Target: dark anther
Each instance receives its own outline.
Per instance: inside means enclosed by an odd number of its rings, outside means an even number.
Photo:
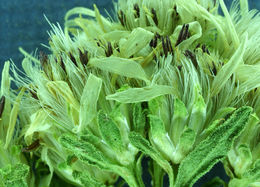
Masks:
[[[215,77],[217,73],[217,70],[214,62],[212,62],[213,66],[212,72]]]
[[[40,62],[43,68],[47,63],[48,61],[48,57],[44,52],[40,51],[39,58],[40,58]]]
[[[196,69],[198,66],[197,60],[195,55],[195,53],[194,55],[191,51],[187,50],[186,50],[184,54],[186,57],[190,59],[195,67]]]
[[[208,49],[209,48],[206,48],[206,52],[209,56],[210,54],[210,53]]]
[[[146,101],[141,103],[141,107],[143,110],[148,109],[148,102]]]
[[[136,11],[135,18],[139,18],[140,16],[140,9],[137,3],[135,4],[134,5],[134,10]]]
[[[175,46],[178,46],[182,41],[186,40],[189,36],[189,24],[184,24],[182,27],[181,31],[180,32],[177,40]]]
[[[76,60],[74,56],[70,53],[69,52],[69,57],[72,62],[77,66]]]
[[[195,49],[199,48],[201,44],[199,42],[196,47],[195,48]]]
[[[152,8],[151,11],[153,16],[152,17],[153,20],[156,25],[158,26],[158,20],[156,12],[154,8]]]
[[[125,15],[121,9],[118,14],[118,18],[121,24],[121,25],[125,26],[126,19]]]
[[[178,65],[177,67],[180,72],[182,68],[182,65]]]
[[[167,35],[165,39],[164,39],[163,35],[161,38],[163,51],[165,56],[167,57],[168,53],[173,54],[173,50],[171,42],[169,37]]]
[[[81,52],[81,50],[79,50],[80,58],[80,60],[83,65],[87,65],[89,60],[88,55],[88,51],[84,51],[84,53]]]
[[[183,40],[185,40],[190,37],[189,28],[189,24],[186,24],[183,37]]]
[[[156,48],[157,44],[157,38],[155,34],[154,40],[153,38],[150,42],[149,44],[151,46],[149,47]]]
[[[173,54],[173,50],[171,42],[168,36],[166,36],[166,45],[168,49],[168,52],[172,54]]]
[[[63,60],[61,56],[60,62],[61,68],[62,68],[64,72],[66,72],[65,67],[64,61]]]
[[[206,53],[210,55],[209,51],[205,44],[203,44],[202,46],[202,50],[205,54]]]
[[[34,99],[39,100],[35,90],[31,91],[33,90],[29,90],[29,91],[31,95]]]
[[[149,45],[152,49],[154,46],[154,39],[152,39],[149,44]]]
[[[98,47],[100,47],[100,43],[98,42],[96,42]]]
[[[234,78],[233,73],[230,77],[230,79],[232,82]]]
[[[176,16],[179,16],[179,14],[178,14],[176,5],[174,5],[174,9],[173,7],[175,14],[176,12]]]
[[[48,75],[48,57],[44,52],[40,51],[39,57],[40,61],[42,67],[44,72],[45,72],[46,75]]]
[[[1,119],[2,115],[4,109],[5,101],[5,96],[2,96],[0,102],[0,117]]]
[[[108,57],[112,55],[113,54],[113,50],[112,47],[111,42],[108,42],[107,45],[107,51],[105,51],[106,57]]]
[[[154,48],[157,47],[157,42],[158,38],[156,36],[154,39],[153,46]]]
[[[38,138],[37,140],[33,142],[33,143],[28,146],[23,148],[22,151],[23,152],[30,152],[36,149],[40,146],[40,141]]]
[[[159,55],[161,57],[163,57],[163,53],[161,51]]]
[[[164,40],[164,39],[163,35],[161,39],[162,41],[162,43],[163,51],[166,57],[167,57],[168,51],[166,44]]]
[[[154,37],[150,42],[150,47],[156,48],[157,46],[158,39],[162,38],[161,37],[156,31],[156,35],[155,33]]]
[[[203,53],[204,52],[205,54],[206,50],[206,47],[204,43],[202,46]]]

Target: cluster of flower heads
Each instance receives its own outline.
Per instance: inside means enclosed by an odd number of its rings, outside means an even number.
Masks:
[[[62,180],[77,186],[120,186],[126,183],[132,187],[144,187],[143,174],[149,170],[152,186],[163,186],[164,176],[168,175],[169,186],[176,187],[192,186],[198,179],[209,171],[217,162],[222,161],[226,171],[230,178],[229,186],[260,186],[260,99],[259,95],[260,77],[260,16],[257,10],[249,10],[247,0],[234,1],[229,12],[222,0],[120,0],[115,5],[115,17],[103,18],[95,5],[93,10],[81,7],[68,11],[65,17],[65,30],[50,23],[52,29],[49,33],[50,39],[48,48],[51,53],[47,55],[43,53],[33,56],[20,49],[25,56],[22,63],[23,71],[19,70],[11,63],[12,78],[9,74],[10,63],[6,61],[2,75],[0,109],[1,120],[0,125],[0,183],[4,186],[49,186],[55,180],[54,173]],[[143,167],[142,162],[145,158],[149,163],[148,170]],[[222,179],[216,178],[210,184],[216,183],[225,184]],[[12,80],[19,89],[13,91],[10,87]],[[218,12],[221,8],[223,15]]]

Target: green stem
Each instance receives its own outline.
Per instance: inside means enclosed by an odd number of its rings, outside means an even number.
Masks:
[[[124,179],[130,187],[140,187],[137,182],[134,174],[133,173],[133,166],[128,167],[130,168],[120,167],[118,167],[118,174],[120,174]]]
[[[154,177],[154,181],[153,179],[154,185],[153,183],[154,187],[159,187],[163,186],[163,179],[164,173],[161,167],[154,161],[153,161]]]
[[[139,187],[145,187],[144,182],[143,184],[142,173],[142,167],[141,163],[143,155],[143,153],[138,159],[136,163],[135,175],[138,183],[139,185]]]

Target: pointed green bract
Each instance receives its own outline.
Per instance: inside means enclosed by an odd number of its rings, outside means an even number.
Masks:
[[[229,186],[232,187],[239,187],[250,186],[254,187],[259,185],[260,180],[260,159],[257,159],[254,164],[252,169],[251,169],[246,172],[245,173],[242,178],[237,178],[231,179],[230,183],[229,181]]]
[[[189,127],[193,129],[196,133],[200,133],[203,128],[204,123],[206,118],[206,105],[202,96],[202,95],[199,94],[195,101],[193,106],[192,109],[190,116]]]
[[[219,93],[220,89],[224,86],[226,82],[235,71],[238,66],[243,63],[243,57],[245,50],[247,46],[247,42],[248,38],[247,33],[243,38],[240,45],[236,51],[227,63],[223,66],[214,79],[212,85],[211,92],[211,96],[214,96]]]
[[[93,119],[97,114],[97,103],[101,89],[102,85],[102,80],[94,75],[92,74],[90,74],[87,80],[87,82],[83,90],[82,97],[81,95],[80,105],[79,116],[80,118],[78,130],[79,131],[85,128]]]
[[[145,72],[141,66],[141,65],[134,61],[134,60],[117,57],[111,56],[112,57],[102,58],[92,58],[89,62],[90,65],[98,68],[104,71],[106,71],[131,78],[134,78],[143,80],[147,82],[149,82],[149,81]]]
[[[79,108],[79,103],[74,96],[67,82],[63,81],[51,81],[46,84],[46,85],[50,93],[54,96],[56,96],[56,94],[58,94],[64,98],[68,104],[72,105],[77,111]]]
[[[237,152],[239,156],[239,160],[238,158],[236,163],[235,161],[236,166],[235,164],[235,172],[238,177],[240,177],[244,174],[247,169],[252,163],[252,156],[251,151],[248,145],[246,144],[242,144],[237,148]]]
[[[25,87],[24,89],[23,87],[19,94],[16,98],[15,103],[12,109],[10,114],[9,125],[7,130],[5,146],[4,145],[5,149],[7,149],[10,143],[14,133],[15,127],[17,120],[17,118],[19,110],[21,100],[23,95],[25,91]]]
[[[251,178],[255,180],[259,180],[260,178],[260,159],[259,159],[255,161],[253,168],[244,174],[244,177],[249,178]]]
[[[194,150],[189,154],[187,156],[182,162],[179,167],[178,173],[175,186],[176,187],[192,186],[197,180],[211,169],[216,163],[224,158],[227,154],[230,149],[235,138],[239,136],[249,119],[252,109],[249,107],[241,107],[235,111],[229,119],[223,124],[214,130],[205,140],[198,144]]]
[[[182,132],[185,127],[186,124],[185,123],[188,118],[188,113],[187,109],[185,105],[180,99],[176,98],[174,100],[174,110],[171,125],[170,133],[170,137],[176,145],[178,142]]]
[[[157,149],[169,160],[173,159],[173,154],[175,150],[175,148],[167,132],[166,132],[164,124],[162,120],[158,117],[153,115],[149,115],[151,129],[150,127],[150,135],[151,141],[155,144]]]
[[[139,28],[134,29],[128,37],[129,38],[120,45],[119,46],[121,49],[121,54],[126,57],[129,57],[134,54],[138,52],[143,49],[146,45],[148,45],[151,40],[152,39],[154,35],[153,33],[148,31],[144,29],[139,27]]]
[[[176,94],[176,88],[170,86],[160,85],[153,85],[151,86],[150,86],[142,88],[130,88],[121,92],[117,92],[117,93],[110,95],[109,95],[105,98],[109,100],[114,100],[119,102],[122,103],[136,103],[140,102],[149,101],[159,96],[169,94]]]
[[[192,149],[194,145],[196,139],[196,135],[195,131],[189,128],[187,128],[182,132],[180,137],[179,140],[178,145],[177,143],[176,149],[173,160],[175,162],[173,163],[179,164],[182,160]]]

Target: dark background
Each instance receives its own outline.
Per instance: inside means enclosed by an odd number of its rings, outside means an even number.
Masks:
[[[94,3],[97,5],[101,13],[106,16],[104,8],[110,12],[113,8],[112,0],[0,0],[0,72],[1,72],[5,61],[12,59],[19,67],[24,56],[18,51],[18,47],[21,47],[30,53],[35,51],[36,48],[41,51],[47,51],[41,44],[48,44],[48,35],[46,31],[51,29],[43,15],[44,13],[50,21],[53,23],[59,22],[63,28],[64,17],[65,13],[70,9],[77,6],[82,6],[92,8]],[[197,182],[195,186],[197,187],[201,186],[203,182],[208,181],[215,176],[220,176],[222,179],[229,180],[225,173],[221,164],[217,164],[209,173]],[[260,0],[249,0],[251,9],[253,8],[260,9]],[[231,4],[232,0],[224,0],[228,6]]]
[[[34,52],[37,47],[39,51],[40,50],[47,50],[41,46],[41,43],[48,44],[48,35],[46,31],[51,29],[43,15],[44,13],[52,24],[57,22],[63,26],[64,18],[65,13],[70,9],[77,6],[82,6],[92,8],[94,3],[97,5],[101,13],[105,16],[104,8],[108,10],[109,12],[113,9],[112,0],[0,0],[0,70],[2,70],[5,61],[11,59],[18,65],[21,63],[23,56],[18,50],[18,47],[22,47],[28,52]],[[250,8],[260,9],[260,0],[249,0],[250,4]],[[232,0],[224,0],[228,6],[231,4]]]

